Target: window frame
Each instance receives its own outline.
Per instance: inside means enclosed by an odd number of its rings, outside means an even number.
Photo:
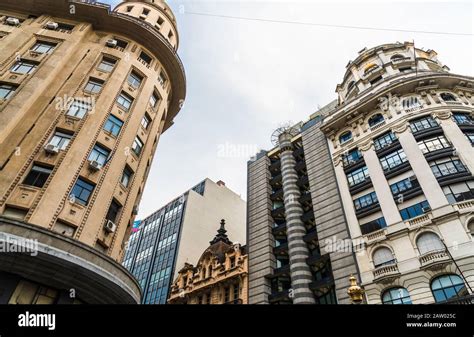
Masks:
[[[84,91],[89,93],[92,94],[96,94],[100,93],[103,88],[105,81],[101,80],[102,79],[97,79],[93,77],[90,77],[88,81],[84,87]],[[99,88],[98,90],[96,89]]]
[[[38,67],[39,63],[27,60],[20,59],[15,62],[10,69],[11,72],[18,74],[26,75],[30,74],[35,71]],[[25,72],[20,71],[18,70],[23,68],[22,67],[28,68],[29,69]],[[29,65],[29,67],[27,66],[25,65]]]
[[[117,137],[119,134],[121,130],[124,123],[121,119],[112,114],[110,114],[105,123],[103,129],[111,135],[115,137]],[[111,124],[111,127],[107,127],[110,126]]]
[[[74,198],[74,202],[84,206],[87,206],[90,200],[90,198],[95,189],[96,185],[86,180],[81,177],[78,177],[71,191],[70,195],[75,197]],[[84,191],[87,191],[87,198],[85,199],[81,198],[82,195]],[[79,195],[74,194],[74,190],[76,189],[76,187],[81,190],[80,191]],[[80,186],[79,185],[79,184],[84,184]]]
[[[25,177],[22,182],[23,185],[33,186],[34,187],[43,188],[45,184],[49,178],[52,172],[53,168],[52,166],[35,163],[34,163],[31,168],[27,175]],[[31,182],[27,182],[27,180],[32,180]]]

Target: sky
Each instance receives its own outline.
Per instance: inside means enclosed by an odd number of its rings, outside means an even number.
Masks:
[[[187,84],[187,95],[184,106],[174,120],[175,124],[163,134],[160,139],[141,202],[137,219],[142,219],[207,177],[214,181],[223,180],[229,188],[246,200],[247,160],[260,149],[271,149],[271,135],[274,129],[289,121],[296,122],[307,120],[310,114],[336,98],[335,88],[342,80],[348,62],[355,59],[361,49],[386,43],[414,41],[417,48],[436,50],[440,61],[450,67],[452,73],[474,76],[474,1],[229,1],[195,1],[169,0],[168,3],[177,17],[180,44],[178,52],[186,70]],[[398,32],[324,27],[298,24],[268,22],[209,16],[203,14],[286,21],[408,30],[410,32]],[[468,36],[417,33],[413,30],[472,34]],[[99,0],[115,6],[119,0]]]

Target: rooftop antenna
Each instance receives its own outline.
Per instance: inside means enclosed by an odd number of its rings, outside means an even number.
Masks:
[[[271,141],[272,143],[275,147],[279,145],[279,136],[284,133],[288,133],[293,137],[299,134],[300,131],[297,125],[295,127],[292,121],[289,121],[282,124],[272,133],[271,137]]]

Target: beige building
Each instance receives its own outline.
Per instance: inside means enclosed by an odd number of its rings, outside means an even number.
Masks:
[[[360,270],[361,284],[365,289],[367,303],[428,303],[448,301],[464,301],[474,286],[474,177],[474,117],[473,78],[450,73],[448,68],[439,61],[434,51],[416,48],[411,42],[382,45],[361,51],[355,60],[349,63],[342,83],[337,86],[338,105],[325,120],[321,129],[327,136],[332,160],[353,246],[357,248],[356,258]]]
[[[173,283],[168,303],[173,304],[247,304],[248,266],[246,247],[236,243],[232,243],[227,236],[225,226],[225,220],[221,220],[220,227],[217,234],[211,242],[210,240],[210,245],[203,253],[195,266],[189,263],[185,263],[183,267],[179,270],[178,275]]]
[[[68,300],[61,294],[73,288],[76,298],[84,302],[105,303],[140,302],[140,289],[133,277],[120,265],[153,157],[161,134],[171,126],[184,101],[186,88],[184,69],[176,52],[179,41],[175,17],[164,1],[143,0],[121,2],[112,12],[107,5],[84,1],[10,0],[0,2],[0,179],[0,232],[21,239],[37,239],[39,253],[36,258],[4,254],[0,261],[0,269],[10,284],[4,287],[3,298],[11,295],[16,283],[27,282],[31,288],[50,288],[54,303]],[[19,300],[17,294],[6,302],[23,303],[35,302],[34,296]]]
[[[143,291],[142,304],[166,304],[173,280],[178,276],[179,269],[186,264],[195,263],[209,245],[209,240],[215,233],[215,227],[210,224],[219,223],[220,219],[225,218],[227,222],[227,229],[232,233],[235,244],[244,244],[246,240],[245,220],[246,210],[246,203],[240,196],[228,188],[223,181],[214,182],[207,178],[200,183],[168,203],[142,221],[138,230],[132,234],[128,243],[125,258],[123,264],[137,279]]]

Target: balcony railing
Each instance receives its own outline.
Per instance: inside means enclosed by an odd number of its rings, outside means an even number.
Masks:
[[[455,304],[466,305],[470,305],[474,304],[474,294],[470,294],[465,296],[452,298],[448,300],[442,302],[438,302],[434,304],[442,304],[440,305],[449,304]]]
[[[436,265],[442,264],[448,261],[449,261],[449,255],[445,249],[441,249],[443,250],[438,250],[430,252],[424,254],[419,257],[419,261],[421,266],[421,268],[428,268],[433,266]]]
[[[396,263],[393,263],[393,264],[381,266],[377,268],[373,271],[374,278],[374,282],[378,282],[382,280],[391,279],[399,276],[400,274],[398,267]]]

